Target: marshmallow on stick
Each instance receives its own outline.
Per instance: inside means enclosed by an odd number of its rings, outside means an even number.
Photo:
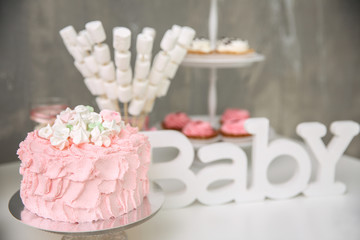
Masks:
[[[132,88],[131,84],[132,78],[132,70],[130,66],[131,56],[131,52],[129,51],[131,44],[131,32],[128,28],[122,27],[114,27],[113,30],[113,40],[114,54],[116,69],[116,80],[118,85],[117,89],[117,97],[120,102],[123,103],[123,107],[125,118],[125,122],[128,123],[128,104],[132,98]]]
[[[179,66],[185,57],[188,49],[192,41],[195,36],[195,32],[192,28],[188,27],[181,27],[177,25],[173,25],[171,30],[168,30],[164,35],[161,41],[160,46],[162,50],[155,56],[153,65],[149,76],[150,82],[147,93],[147,100],[144,106],[143,111],[148,113],[151,112],[154,106],[156,96],[157,97],[165,97],[169,89],[171,83],[170,79],[174,78]]]
[[[97,98],[97,102],[100,109],[112,107],[111,110],[119,109],[116,99],[117,99],[117,85],[115,79],[115,67],[113,62],[111,59],[110,48],[106,43],[102,43],[106,40],[106,34],[102,24],[100,21],[90,21],[85,26],[90,41],[96,45],[93,48],[93,55],[95,60],[98,65],[98,76],[103,80],[103,84],[104,94],[101,98]]]
[[[106,38],[105,32],[100,21],[94,21],[86,24],[86,30],[81,30],[78,35],[72,26],[68,26],[60,30],[60,34],[69,53],[73,56],[75,61],[74,64],[84,78],[84,82],[91,93],[96,96],[102,96],[100,101],[96,100],[100,109],[107,108],[118,110],[117,103],[108,99],[108,94],[113,100],[114,96],[114,92],[110,90],[109,86],[105,86],[105,81],[98,76],[104,76],[109,81],[110,79],[114,80],[115,78],[114,69],[112,71],[111,60],[107,45],[101,44]],[[108,100],[109,104],[103,104]]]
[[[129,113],[134,116],[139,116],[141,113],[143,108],[146,101],[146,93],[149,81],[148,77],[150,69],[150,57],[145,56],[151,56],[153,46],[154,38],[148,33],[140,33],[137,37],[136,45],[137,55],[135,66],[134,78],[133,85],[133,94],[134,98],[130,103],[129,109]]]

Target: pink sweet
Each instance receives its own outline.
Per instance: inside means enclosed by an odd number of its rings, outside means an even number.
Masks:
[[[181,112],[178,112],[174,113],[167,114],[163,122],[164,127],[168,129],[172,129],[181,130],[185,125],[191,121],[191,120],[186,113]]]
[[[231,120],[227,121],[222,125],[220,130],[221,132],[222,133],[228,135],[235,135],[233,136],[240,135],[247,135],[248,133],[245,128],[244,125],[246,119],[244,120]]]
[[[183,133],[184,134],[189,137],[200,138],[206,138],[215,136],[217,133],[213,128],[210,123],[205,121],[198,120],[196,121],[192,121],[185,125],[185,126],[182,131]]]
[[[222,114],[221,118],[221,122],[223,123],[230,120],[243,120],[249,118],[250,116],[249,112],[247,110],[234,108],[228,108],[230,109],[226,109],[224,113]]]
[[[121,117],[119,112],[108,110],[104,109],[106,110],[102,110],[100,113],[101,116],[104,121],[110,121],[115,120],[116,123],[120,123],[121,121]]]
[[[22,200],[26,208],[39,216],[57,221],[74,222],[86,222],[117,217],[132,210],[141,204],[143,199],[149,193],[149,181],[147,175],[150,162],[150,145],[147,137],[128,125],[117,135],[113,136],[111,146],[106,148],[97,146],[91,143],[73,144],[63,150],[59,150],[52,146],[48,140],[39,137],[37,131],[30,132],[25,140],[20,143],[20,147],[17,153],[21,161],[20,172],[23,176],[20,192]]]

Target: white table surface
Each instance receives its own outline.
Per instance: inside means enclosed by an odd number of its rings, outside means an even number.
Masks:
[[[318,240],[329,239],[360,240],[360,160],[349,156],[343,156],[338,165],[336,177],[347,185],[348,191],[346,195],[340,196],[313,198],[307,198],[300,196],[292,199],[279,201],[269,200],[262,202],[240,204],[232,203],[215,206],[206,206],[196,202],[187,208],[177,209],[161,209],[159,213],[148,221],[140,225],[126,231],[129,240],[152,239],[157,240],[164,239],[168,240],[215,239],[253,239],[280,240],[285,239]],[[8,240],[19,239],[61,239],[61,235],[41,231],[25,225],[17,221],[8,211],[8,202],[11,196],[19,189],[21,177],[18,172],[19,162],[15,162],[0,165],[0,239]]]

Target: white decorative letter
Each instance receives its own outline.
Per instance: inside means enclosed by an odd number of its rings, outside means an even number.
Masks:
[[[197,198],[201,203],[210,205],[215,204],[222,204],[237,199],[239,195],[244,194],[246,188],[247,168],[247,158],[245,153],[242,149],[235,145],[230,143],[216,143],[202,147],[198,151],[198,156],[199,160],[205,163],[213,162],[217,160],[228,159],[232,159],[232,164],[228,164],[224,163],[206,167],[197,173],[198,185]],[[210,184],[215,182],[218,180],[225,180],[232,180],[234,181],[230,184],[218,189],[209,191],[208,188]]]
[[[245,126],[248,132],[254,135],[252,150],[252,166],[251,187],[245,195],[241,197],[240,201],[245,201],[262,200],[266,197],[274,199],[281,199],[293,197],[302,192],[306,187],[310,178],[311,168],[310,159],[307,153],[302,146],[292,141],[283,139],[275,140],[268,145],[269,124],[269,120],[265,118],[254,118],[246,121]],[[267,173],[270,163],[281,155],[288,155],[295,159],[298,167],[297,170],[292,178],[286,182],[281,184],[271,184],[267,177]]]
[[[177,131],[167,130],[157,131],[142,132],[149,137],[149,140],[153,148],[162,147],[174,147],[178,149],[179,153],[175,159],[168,162],[154,163],[149,170],[149,177],[152,181],[167,179],[175,179],[179,180],[185,184],[185,190],[176,192],[166,193],[166,200],[163,207],[172,208],[184,207],[192,203],[196,198],[196,178],[194,173],[189,169],[194,159],[194,150],[192,145],[188,139],[184,135]]]
[[[355,135],[356,136],[359,132],[359,124],[352,121],[338,121],[332,123],[330,127],[331,131],[334,135],[327,148],[326,147],[321,139],[326,133],[326,128],[323,124],[315,122],[306,123],[302,123],[297,126],[297,133],[302,137],[313,153],[319,163],[316,178],[314,183],[311,183],[304,193],[307,196],[336,195],[343,194],[346,190],[346,186],[340,182],[335,182],[335,168],[337,163]]]

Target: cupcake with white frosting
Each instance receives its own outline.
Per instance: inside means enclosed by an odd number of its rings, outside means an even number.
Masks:
[[[242,40],[239,38],[233,38],[225,37],[217,41],[216,52],[220,54],[247,54],[253,52],[255,51],[249,47],[248,41],[244,40]]]
[[[193,40],[191,45],[188,51],[188,53],[193,54],[209,54],[214,52],[214,49],[211,48],[211,44],[209,40],[210,39],[207,39],[202,37],[200,38],[196,38]]]

